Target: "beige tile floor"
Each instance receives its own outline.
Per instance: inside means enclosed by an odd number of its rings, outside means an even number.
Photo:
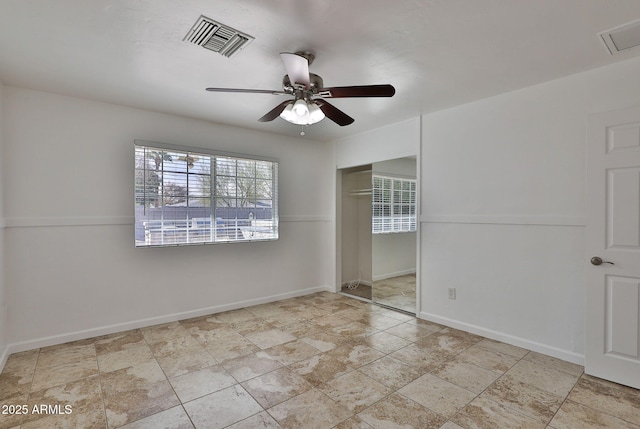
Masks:
[[[410,317],[339,294],[321,293],[303,297],[10,355],[0,379],[0,404],[5,412],[16,409],[8,406],[26,405],[27,414],[0,414],[0,428],[225,428],[242,429],[273,428],[315,429],[418,428],[466,429],[477,428],[640,428],[640,391],[584,375],[582,367],[491,340]],[[33,413],[43,405],[49,412]]]

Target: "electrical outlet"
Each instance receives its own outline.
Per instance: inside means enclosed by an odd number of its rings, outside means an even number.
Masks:
[[[449,288],[448,291],[448,298],[452,300],[455,300],[456,298],[456,289],[454,288]]]

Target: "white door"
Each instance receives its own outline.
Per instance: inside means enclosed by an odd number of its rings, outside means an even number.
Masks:
[[[586,274],[586,332],[585,373],[640,389],[640,107],[591,115],[589,119],[587,162],[587,210],[588,218],[586,234],[587,263]]]

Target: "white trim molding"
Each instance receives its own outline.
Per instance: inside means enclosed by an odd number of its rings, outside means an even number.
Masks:
[[[75,216],[73,217],[23,217],[5,218],[6,228],[39,227],[81,226],[119,225],[134,225],[134,216]]]
[[[554,216],[534,215],[445,215],[423,215],[419,218],[421,223],[446,223],[469,224],[485,224],[508,225],[527,225],[550,226],[561,226],[582,227],[586,227],[586,217],[578,215],[574,216],[564,216],[560,215]]]

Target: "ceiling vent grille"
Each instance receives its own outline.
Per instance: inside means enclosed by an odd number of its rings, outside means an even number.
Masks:
[[[600,36],[611,54],[616,54],[629,49],[640,46],[640,20],[639,20],[615,28],[601,33]]]
[[[199,18],[185,37],[184,40],[194,44],[218,53],[226,57],[230,57],[238,52],[255,38],[204,16],[200,16]]]

